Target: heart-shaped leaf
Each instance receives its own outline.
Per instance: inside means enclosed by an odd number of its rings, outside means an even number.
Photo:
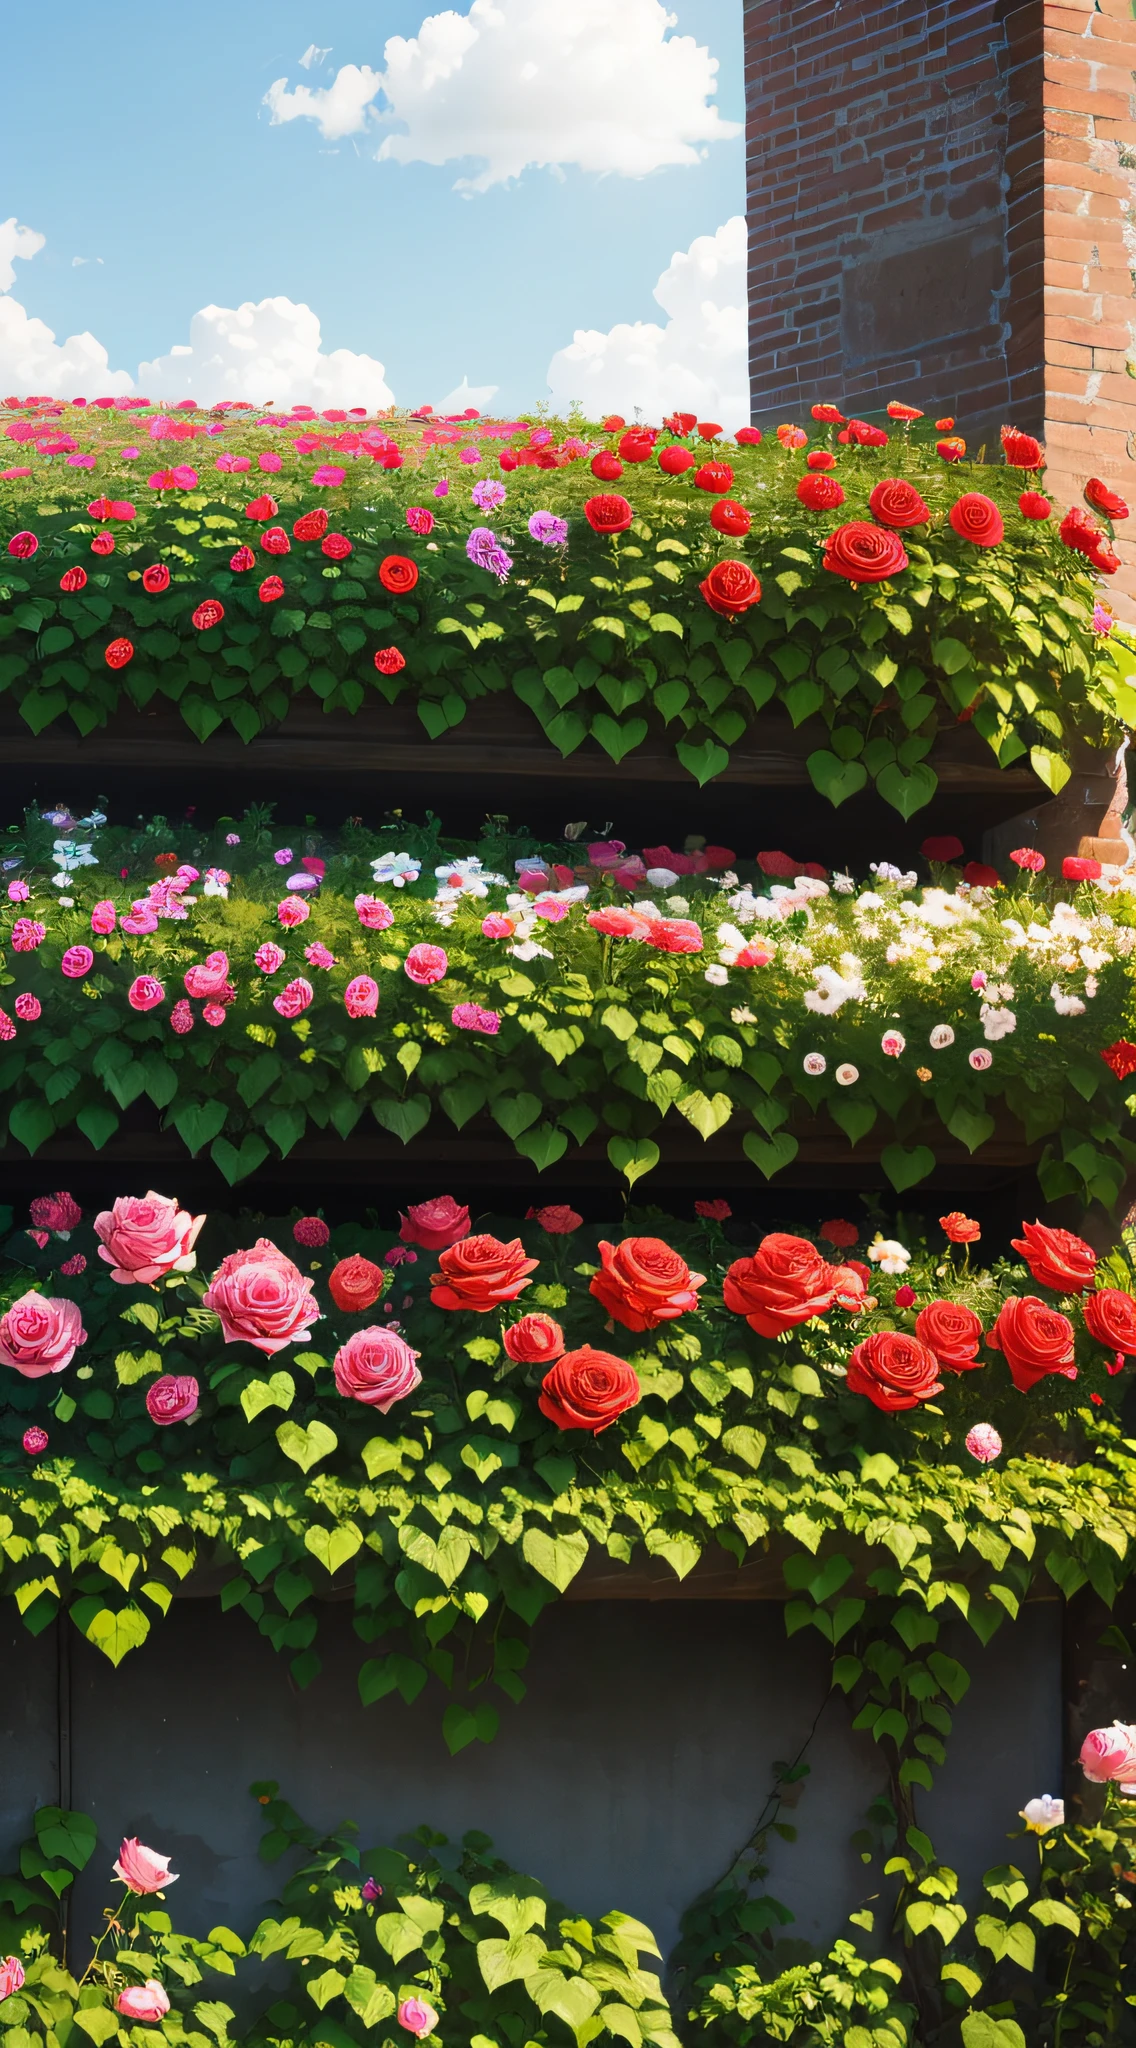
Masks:
[[[116,1667],[130,1650],[141,1645],[148,1636],[150,1624],[145,1615],[138,1607],[130,1606],[116,1612],[104,1607],[93,1597],[87,1601],[80,1601],[72,1611],[72,1617],[77,1620],[83,1634]],[[89,1614],[80,1611],[88,1608],[92,1610]]]
[[[926,763],[918,763],[905,774],[894,762],[879,770],[876,780],[877,791],[906,821],[931,800],[938,786],[938,776]]]
[[[812,753],[807,757],[806,765],[814,786],[836,807],[864,788],[868,779],[867,772],[860,760],[843,760],[825,748]]]
[[[273,1373],[269,1380],[254,1379],[241,1392],[241,1405],[248,1421],[252,1422],[266,1407],[276,1406],[286,1411],[291,1406],[295,1393],[295,1383],[290,1373],[282,1370]]]
[[[304,1110],[297,1105],[287,1105],[278,1109],[265,1119],[263,1127],[267,1135],[277,1147],[282,1156],[286,1156],[304,1134],[306,1119]]]
[[[192,1155],[219,1135],[225,1123],[227,1110],[223,1102],[213,1100],[206,1102],[182,1102],[173,1113],[172,1123]]]
[[[117,1113],[106,1104],[91,1103],[84,1106],[76,1115],[76,1123],[96,1151],[101,1149],[118,1128],[119,1120]]]
[[[290,1419],[276,1429],[276,1439],[284,1455],[297,1464],[305,1474],[337,1448],[338,1439],[334,1431],[317,1419],[305,1428]]]
[[[330,1528],[320,1525],[310,1526],[305,1533],[305,1547],[332,1574],[355,1555],[362,1545],[362,1535],[354,1523],[342,1523]]]
[[[534,1130],[525,1133],[516,1139],[515,1148],[518,1153],[527,1158],[541,1171],[558,1162],[567,1150],[568,1139],[566,1134],[550,1123],[542,1123]]]
[[[647,721],[641,717],[632,718],[622,723],[604,713],[599,713],[592,720],[590,729],[592,735],[611,758],[618,764],[631,751],[642,744],[647,735]]]
[[[607,1152],[608,1159],[615,1169],[623,1174],[631,1185],[657,1165],[660,1157],[659,1147],[652,1140],[615,1137],[608,1141]]]
[[[676,753],[681,763],[698,783],[700,787],[723,772],[729,762],[729,751],[708,737],[702,742],[679,741],[676,747]]]
[[[719,1092],[709,1099],[702,1090],[692,1090],[678,1096],[676,1105],[681,1114],[689,1121],[706,1141],[729,1121],[733,1107],[730,1097],[723,1092]]]
[[[55,1126],[53,1117],[46,1105],[32,1098],[26,1098],[17,1102],[9,1116],[9,1131],[31,1155],[53,1134]]]
[[[515,1139],[532,1124],[541,1113],[542,1104],[539,1098],[531,1093],[521,1092],[514,1096],[503,1095],[496,1098],[490,1107],[490,1114],[508,1136]]]
[[[249,1134],[238,1147],[223,1138],[216,1139],[211,1147],[210,1157],[231,1186],[257,1169],[268,1156],[268,1146],[257,1134]]]
[[[945,1119],[948,1130],[972,1153],[992,1135],[995,1128],[995,1118],[989,1114],[959,1105],[954,1108]]]
[[[830,1116],[844,1132],[853,1146],[874,1126],[877,1114],[875,1107],[869,1103],[852,1100],[839,1100],[828,1104]]]
[[[372,1103],[372,1113],[379,1124],[400,1138],[405,1145],[427,1124],[430,1114],[430,1099],[422,1093],[403,1100],[386,1097]]]
[[[776,1132],[770,1139],[763,1138],[753,1131],[746,1133],[743,1139],[743,1148],[746,1154],[768,1180],[796,1157],[799,1149],[798,1140],[784,1130]]]
[[[884,1148],[881,1157],[881,1164],[896,1193],[901,1193],[925,1178],[935,1166],[935,1156],[930,1147],[923,1145],[908,1150],[896,1144]]]
[[[588,1553],[588,1538],[582,1531],[576,1530],[556,1535],[538,1527],[529,1527],[524,1534],[522,1548],[526,1561],[543,1577],[563,1593],[584,1564]]]

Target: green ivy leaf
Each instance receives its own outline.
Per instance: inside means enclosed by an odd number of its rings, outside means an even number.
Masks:
[[[881,1152],[881,1165],[896,1192],[901,1193],[925,1178],[934,1168],[935,1156],[930,1147],[923,1145],[908,1149],[893,1143]]]
[[[300,1467],[305,1474],[337,1448],[338,1438],[333,1430],[317,1419],[305,1428],[290,1419],[276,1429],[276,1439],[284,1455]]]

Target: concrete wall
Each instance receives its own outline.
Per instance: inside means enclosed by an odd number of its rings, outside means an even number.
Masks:
[[[329,1607],[323,1619],[325,1671],[305,1693],[243,1615],[222,1616],[214,1602],[183,1601],[117,1672],[76,1636],[71,1651],[71,1802],[97,1819],[100,1846],[76,1893],[74,1960],[107,1897],[106,1878],[124,1832],[171,1854],[181,1879],[172,1898],[186,1931],[203,1932],[221,1920],[247,1933],[273,1889],[273,1873],[256,1856],[263,1816],[246,1789],[253,1779],[274,1776],[302,1815],[319,1827],[354,1818],[370,1844],[427,1821],[455,1837],[475,1826],[492,1834],[499,1852],[546,1883],[570,1906],[596,1915],[617,1906],[652,1925],[665,1951],[675,1940],[682,1908],[731,1861],[763,1803],[773,1760],[793,1755],[827,1697],[823,1645],[784,1637],[781,1608],[773,1603],[600,1603],[551,1609],[537,1629],[525,1703],[503,1710],[500,1737],[450,1758],[441,1739],[437,1699],[361,1708],[354,1683],[360,1652],[346,1613]],[[1056,1603],[1032,1606],[986,1650],[958,1641],[975,1683],[960,1712],[950,1762],[922,1815],[944,1854],[973,1875],[1005,1856],[1004,1834],[1027,1796],[1060,1786],[1060,1609]],[[874,1744],[851,1732],[842,1699],[825,1704],[810,1755],[812,1773],[795,1815],[801,1840],[776,1846],[772,1887],[798,1917],[792,1934],[823,1941],[864,1896],[866,1874],[847,1841],[883,1780]],[[7,1623],[0,1644],[5,1681],[0,1719],[0,1868],[28,1827],[34,1807],[60,1797],[55,1636],[31,1639]]]

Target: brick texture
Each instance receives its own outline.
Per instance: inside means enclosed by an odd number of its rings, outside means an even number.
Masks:
[[[1136,503],[1136,248],[1136,21],[1127,0],[745,0],[750,265],[750,360],[754,418],[763,425],[794,417],[818,397],[864,412],[901,396],[933,415],[954,414],[974,451],[1007,420],[1046,439],[1049,487],[1060,503],[1078,502],[1087,477],[1100,475]],[[1125,567],[1110,587],[1129,614],[1136,612],[1136,543],[1117,539]]]

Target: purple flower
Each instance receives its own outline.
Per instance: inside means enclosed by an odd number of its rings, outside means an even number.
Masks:
[[[1093,632],[1099,635],[1106,636],[1111,633],[1115,620],[1110,608],[1098,601],[1094,606],[1091,624]]]
[[[504,503],[507,495],[505,486],[498,481],[490,479],[482,479],[475,485],[471,494],[473,504],[483,511],[491,511]]]
[[[438,498],[443,498],[447,496],[449,492],[449,485],[448,480],[443,479],[433,487],[433,495]]]
[[[462,449],[459,459],[463,464],[472,465],[478,465],[482,458],[480,452],[473,448]]]
[[[553,439],[551,429],[544,427],[540,427],[533,430],[530,436],[530,445],[536,447],[545,446]]]
[[[492,573],[503,583],[513,565],[512,559],[501,546],[492,530],[486,527],[479,527],[472,530],[466,542],[466,554],[471,563]]]
[[[556,546],[565,544],[568,536],[568,526],[565,520],[546,511],[538,511],[529,518],[528,527],[531,536],[544,546]]]

